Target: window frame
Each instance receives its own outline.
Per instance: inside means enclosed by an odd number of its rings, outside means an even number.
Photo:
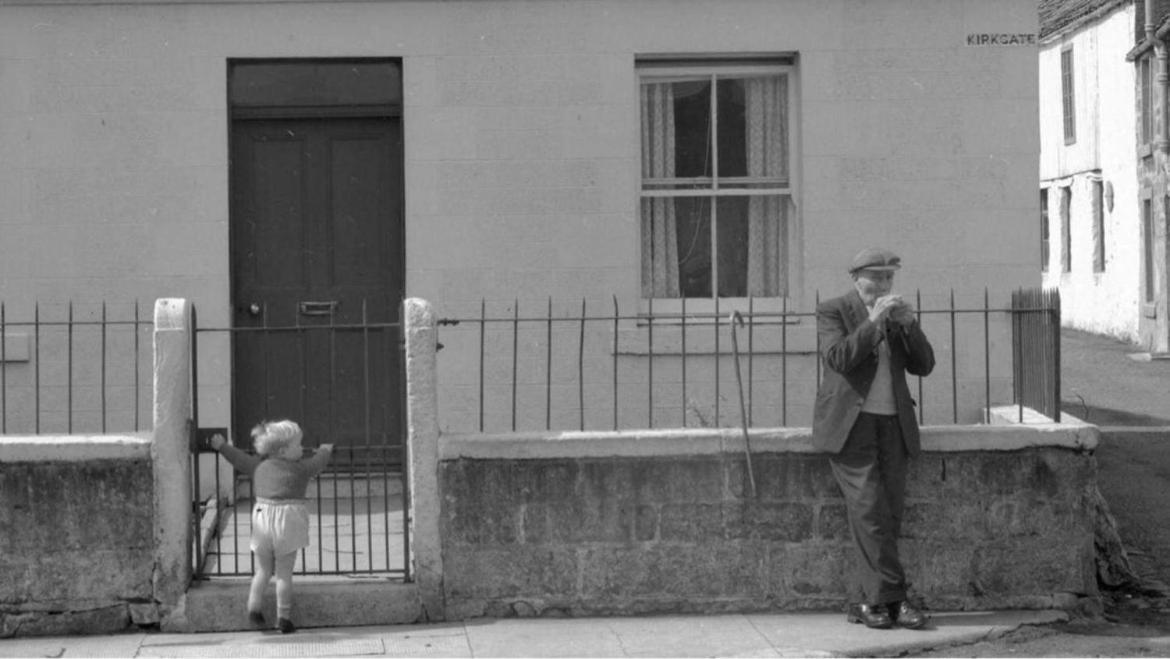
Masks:
[[[712,177],[677,177],[669,179],[645,179],[638,167],[635,217],[640,217],[642,199],[681,197],[711,200],[712,297],[671,298],[643,296],[639,288],[639,301],[642,314],[721,313],[734,311],[777,312],[792,306],[800,274],[798,265],[801,207],[799,192],[799,89],[798,68],[792,56],[775,56],[764,58],[646,58],[635,61],[635,100],[639,97],[641,86],[646,82],[691,81],[704,76],[709,76],[713,87],[720,77],[778,73],[787,77],[787,179],[774,186],[755,188],[741,186],[769,182],[771,178],[741,176],[720,178],[718,174],[718,147],[716,133],[712,132]],[[787,286],[783,294],[773,297],[718,297],[717,224],[714,215],[717,200],[723,197],[777,196],[789,201],[787,249],[783,266],[787,272]],[[717,94],[711,93],[711,123],[718,126]],[[634,122],[643,108],[635,102]],[[638,158],[641,163],[643,155],[639,146]],[[719,187],[729,181],[733,187]],[[696,187],[705,182],[710,184],[705,188]],[[639,262],[644,256],[639,252]]]
[[[1071,219],[1073,196],[1071,183],[1061,188],[1060,220],[1061,224],[1061,273],[1072,273],[1072,238],[1071,233],[1072,223]]]
[[[1141,145],[1147,145],[1155,140],[1155,129],[1153,95],[1153,77],[1155,68],[1151,55],[1148,53],[1139,60],[1138,67],[1140,102],[1140,114],[1139,118]]]
[[[1051,231],[1050,224],[1049,201],[1049,188],[1042,188],[1040,192],[1041,221],[1040,230],[1040,251],[1041,273],[1047,273],[1050,269],[1050,237]]]

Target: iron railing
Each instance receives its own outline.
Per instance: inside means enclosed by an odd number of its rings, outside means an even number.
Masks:
[[[612,430],[662,428],[809,425],[816,387],[823,373],[813,311],[757,311],[754,301],[735,313],[718,311],[690,312],[682,299],[679,312],[661,313],[650,307],[623,313],[615,297],[604,304],[555,305],[552,298],[522,314],[519,299],[503,305],[505,313],[489,313],[487,300],[481,300],[478,315],[440,318],[440,378],[440,421],[443,431],[493,433],[548,430]],[[988,423],[991,407],[1015,404],[1021,411],[1039,396],[1059,402],[1059,359],[1032,362],[1038,349],[1058,352],[1059,333],[1012,331],[1038,317],[1059,329],[1059,305],[1052,306],[1053,297],[1025,298],[1009,306],[993,306],[985,289],[981,300],[959,305],[954,292],[929,298],[934,304],[924,309],[922,292],[913,294],[918,316],[935,349],[937,366],[931,378],[911,378],[921,424]],[[1054,417],[1051,405],[1040,409]]]
[[[0,411],[0,434],[78,434],[147,431],[152,426],[151,399],[153,388],[152,317],[134,303],[49,304],[15,305],[0,303]]]
[[[1061,311],[1061,301],[1058,289],[1028,289],[1015,291],[1012,297],[1013,320],[1014,378],[1017,396],[1016,401],[1021,410],[1025,407],[1034,409],[1059,423],[1061,416],[1060,406],[1061,400],[1060,375],[1061,353],[1060,347]]]
[[[305,408],[289,413],[287,407],[280,412],[303,424],[308,445],[335,443],[332,461],[307,492],[307,505],[311,515],[310,546],[303,550],[296,569],[298,574],[385,574],[410,579],[407,468],[405,449],[404,408],[399,400],[391,403],[400,407],[399,423],[389,434],[372,430],[368,421],[362,425],[365,439],[346,443],[338,437],[331,414],[326,425],[313,430],[305,424]],[[399,365],[402,338],[400,322],[371,322],[364,318],[357,323],[338,323],[330,316],[326,324],[219,328],[195,326],[192,355],[193,373],[227,362],[225,353],[246,340],[246,349],[268,353],[278,340],[287,348],[289,338],[302,349],[291,358],[306,359],[307,346],[326,346],[328,365],[323,373],[295,367],[302,379],[273,382],[273,387],[297,397],[311,388],[309,377],[333,384],[349,376],[360,383],[361,395],[368,401],[372,395],[368,365],[380,360]],[[245,576],[253,573],[254,561],[249,548],[253,486],[248,476],[236,473],[224,458],[205,445],[209,429],[200,430],[198,403],[195,407],[193,477],[194,573],[197,578]],[[362,374],[341,373],[331,348],[344,334],[351,339],[360,335]],[[235,436],[235,443],[248,451],[250,442],[245,426]],[[266,388],[250,401],[268,401],[276,393]],[[391,391],[405,392],[401,367],[393,373],[399,385]],[[270,416],[266,404],[250,425]],[[219,354],[209,355],[203,344],[214,345]],[[330,409],[335,401],[317,401]],[[198,392],[198,375],[192,389]],[[239,403],[239,391],[232,396]]]

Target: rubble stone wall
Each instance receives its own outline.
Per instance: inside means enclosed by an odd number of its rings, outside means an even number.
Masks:
[[[0,534],[0,637],[122,631],[136,622],[151,624],[155,609],[152,580],[154,557],[154,489],[148,439],[140,438],[44,438],[27,440],[0,438],[0,528],[7,532]],[[62,450],[65,442],[78,450]]]
[[[445,602],[448,620],[478,616],[573,615],[820,609],[836,609],[846,602],[845,579],[852,553],[844,505],[825,456],[811,451],[806,433],[759,434],[752,439],[755,494],[746,470],[747,457],[731,432],[685,433],[672,449],[669,437],[629,438],[630,450],[611,450],[617,445],[581,432],[571,437],[454,438],[444,447],[439,471]],[[1063,431],[1051,424],[1046,431],[1001,426],[998,439],[993,428],[924,428],[925,452],[911,466],[901,549],[914,595],[932,610],[1071,607],[1081,596],[1097,597],[1093,536],[1095,464],[1083,429]]]

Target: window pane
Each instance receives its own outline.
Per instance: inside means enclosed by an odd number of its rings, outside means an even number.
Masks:
[[[717,82],[717,105],[718,121],[717,132],[719,173],[719,177],[746,176],[748,172],[746,140],[746,104],[744,79],[725,79]]]
[[[719,175],[721,187],[745,187],[743,183],[733,184],[724,180],[730,177],[776,178],[771,187],[787,183],[788,171],[787,117],[786,108],[787,98],[786,77],[779,75],[725,78],[718,83],[718,121],[717,136],[719,156]]]
[[[709,81],[671,83],[674,98],[675,132],[675,177],[695,177],[712,175],[712,166],[710,139],[711,123],[710,99],[711,89]]]
[[[712,297],[710,202],[709,198],[675,198],[675,211],[677,223],[677,244],[679,287],[683,297]]]
[[[747,282],[749,251],[749,224],[748,217],[749,197],[724,197],[719,199],[717,205],[718,280],[719,296],[724,297],[747,297]]]

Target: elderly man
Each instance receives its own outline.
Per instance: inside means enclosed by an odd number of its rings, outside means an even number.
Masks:
[[[818,449],[831,453],[831,468],[846,501],[848,520],[857,553],[847,621],[882,629],[896,625],[914,630],[926,624],[925,616],[907,601],[907,583],[896,545],[904,510],[904,488],[908,459],[920,452],[919,431],[905,373],[927,376],[935,365],[932,347],[920,327],[911,304],[891,292],[895,272],[901,267],[901,258],[886,249],[868,248],[855,255],[848,270],[855,286],[852,291],[817,305],[818,338],[825,371],[817,393],[813,423],[813,442]]]

